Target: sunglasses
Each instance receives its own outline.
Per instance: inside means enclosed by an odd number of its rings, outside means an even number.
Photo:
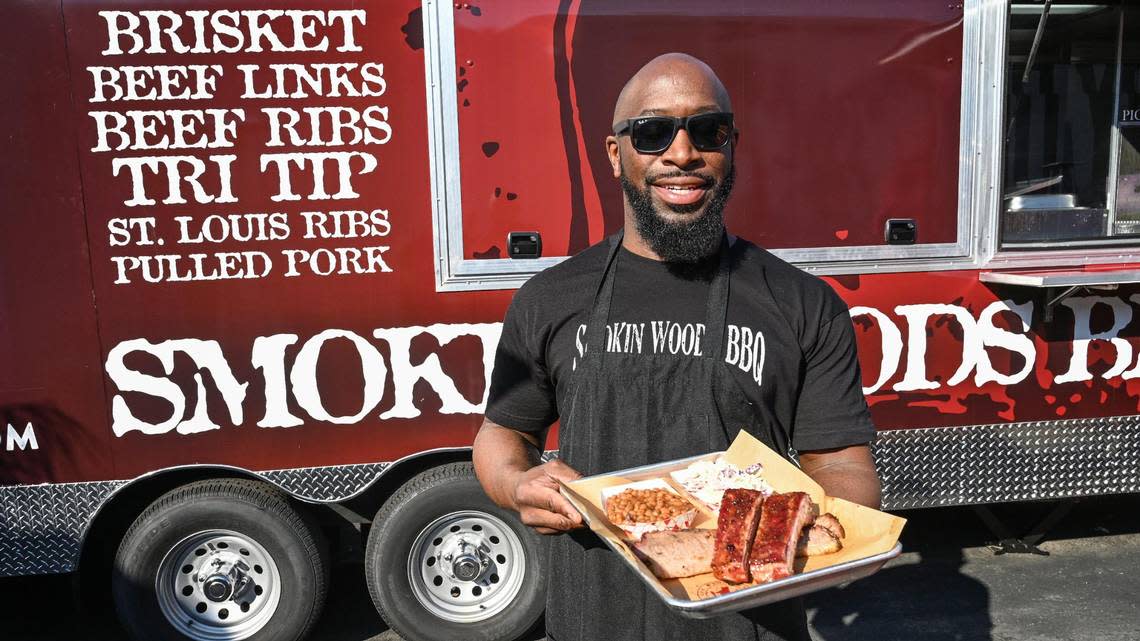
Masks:
[[[713,151],[722,148],[730,141],[734,128],[733,114],[728,112],[711,112],[691,115],[687,117],[647,116],[628,119],[616,124],[613,131],[616,136],[628,134],[633,148],[641,154],[655,154],[663,152],[671,146],[679,129],[685,129],[694,147],[701,151]]]

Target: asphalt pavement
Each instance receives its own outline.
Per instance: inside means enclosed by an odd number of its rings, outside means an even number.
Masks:
[[[1140,495],[1083,499],[1049,532],[1034,553],[997,553],[996,538],[971,508],[942,508],[901,512],[909,521],[903,536],[904,553],[876,575],[841,588],[820,592],[808,597],[809,618],[816,641],[1140,641]],[[100,607],[78,605],[69,577],[0,578],[0,639],[16,641],[123,641],[124,635]],[[352,564],[336,567],[325,612],[312,641],[400,641],[375,614],[359,566]],[[1027,532],[1050,512],[1055,503],[992,505],[990,511],[1017,535]]]

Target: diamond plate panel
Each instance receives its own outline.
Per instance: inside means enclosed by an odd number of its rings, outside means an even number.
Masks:
[[[73,571],[77,566],[82,544],[82,536],[98,508],[114,490],[126,482],[120,481],[12,486],[0,486],[0,576],[61,573]]]
[[[885,431],[880,433],[873,450],[883,485],[883,507],[892,509],[1048,499],[1104,494],[1140,492],[1140,416]]]
[[[350,465],[285,469],[260,472],[259,475],[299,498],[316,502],[328,502],[344,500],[360,492],[382,474],[391,463],[373,463]]]
[[[77,569],[84,535],[97,510],[117,488],[129,482],[124,480],[100,482],[14,486],[0,486],[0,577],[72,572]],[[318,502],[343,500],[361,491],[388,467],[389,463],[368,464],[274,470],[260,473],[262,477],[298,498]]]

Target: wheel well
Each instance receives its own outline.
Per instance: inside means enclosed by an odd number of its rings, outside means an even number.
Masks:
[[[387,469],[375,483],[358,495],[341,503],[341,504],[370,522],[387,500],[399,490],[411,478],[428,469],[451,463],[471,461],[471,449],[449,449],[429,452],[399,461]]]
[[[88,528],[82,543],[82,549],[78,565],[82,602],[90,602],[92,613],[108,612],[112,610],[108,583],[114,555],[126,531],[147,506],[167,492],[188,483],[215,478],[242,478],[265,482],[257,475],[235,468],[208,468],[196,467],[165,470],[134,480],[114,493],[100,508]]]

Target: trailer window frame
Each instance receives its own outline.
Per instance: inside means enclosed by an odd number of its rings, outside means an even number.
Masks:
[[[897,246],[887,245],[776,249],[772,253],[812,273],[827,275],[927,271],[979,268],[996,250],[996,212],[1000,204],[1001,137],[1004,90],[1005,35],[1008,9],[1005,0],[965,0],[963,10],[962,78],[959,132],[958,192],[956,242]],[[464,257],[454,16],[451,3],[422,0],[428,117],[435,281],[439,292],[519,288],[530,276],[567,258],[554,256],[526,260],[498,259],[468,259]]]
[[[1000,237],[1002,221],[1002,207],[999,199],[987,219],[988,223],[984,231],[988,237],[983,256],[983,266],[988,269],[1017,269],[1047,267],[1051,268],[1078,267],[1086,265],[1105,265],[1121,263],[1134,263],[1140,261],[1140,237],[1123,237],[1114,239],[1111,235],[1098,239],[1034,243],[1030,246],[1002,246]],[[1121,135],[1116,124],[1111,134],[1108,173],[1109,186],[1107,207],[1110,225],[1115,213],[1115,185],[1117,178],[1117,164]],[[1006,55],[1003,42],[1001,85],[1003,89],[1000,104],[994,108],[1004,116],[1007,105],[1004,97],[1006,84],[1009,80],[1004,73]],[[1120,49],[1118,42],[1117,53],[1117,91],[1119,91]],[[1008,24],[999,32],[1004,42],[1008,39]],[[1010,0],[1001,4],[1008,14],[1014,3]],[[1115,105],[1113,118],[1119,123],[1119,105]],[[1004,137],[1004,129],[999,133],[999,138]],[[1000,175],[997,190],[1001,190]]]

